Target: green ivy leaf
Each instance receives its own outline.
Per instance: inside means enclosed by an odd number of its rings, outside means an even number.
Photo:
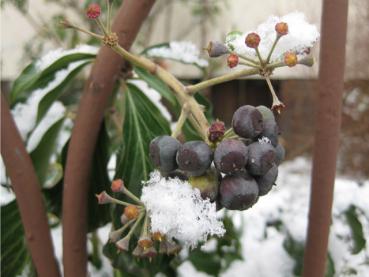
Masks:
[[[27,249],[25,240],[24,235],[24,231],[17,205],[16,201],[14,200],[8,204],[1,207],[1,276],[16,276],[22,272],[26,264],[28,264],[31,260]]]
[[[36,65],[37,61],[35,61],[26,67],[13,83],[13,86],[10,92],[9,99],[10,105],[13,106],[17,103],[24,101],[27,99],[29,92],[38,88],[42,88],[46,87],[48,83],[54,79],[57,72],[63,69],[67,68],[70,63],[80,61],[86,61],[86,64],[92,61],[92,60],[96,55],[88,53],[74,53],[65,55],[60,58],[51,64],[43,70],[38,69]]]
[[[64,122],[64,117],[55,122],[46,132],[43,136],[37,147],[32,151],[30,155],[34,165],[36,173],[42,186],[46,183],[47,177],[49,173],[48,168],[49,170],[49,163],[52,156],[54,154],[57,143],[58,136]]]
[[[363,228],[362,224],[359,219],[358,216],[357,210],[355,206],[351,205],[344,213],[348,224],[350,228],[352,236],[353,241],[353,245],[352,254],[357,254],[366,247],[366,240],[363,232]]]
[[[125,110],[123,132],[123,140],[120,152],[118,158],[118,162],[116,172],[116,176],[123,179],[128,189],[136,195],[140,195],[141,191],[141,181],[147,180],[149,172],[153,169],[149,156],[149,144],[152,139],[157,136],[166,134],[170,134],[170,130],[169,125],[158,109],[146,96],[139,88],[132,84],[127,84],[125,91]]]

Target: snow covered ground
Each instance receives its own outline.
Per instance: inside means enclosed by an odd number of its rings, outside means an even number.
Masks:
[[[242,212],[234,212],[233,216],[235,224],[239,226],[243,223],[243,234],[242,241],[244,261],[235,261],[227,271],[222,274],[223,277],[244,276],[257,276],[261,277],[278,276],[293,276],[293,269],[295,262],[284,249],[283,244],[287,232],[297,241],[303,242],[305,238],[310,190],[309,192],[311,167],[311,161],[305,158],[298,158],[292,161],[286,162],[280,166],[277,184],[269,194],[263,197],[259,201],[252,209]],[[329,245],[329,251],[334,261],[336,276],[341,276],[353,267],[357,272],[357,276],[369,276],[369,266],[368,262],[369,252],[367,248],[355,255],[351,254],[352,244],[350,230],[344,219],[343,214],[352,204],[365,213],[359,216],[366,239],[369,239],[369,207],[368,203],[369,195],[369,180],[364,181],[360,186],[356,180],[338,177],[335,184],[333,215],[333,222]],[[204,277],[209,275],[196,272],[191,263],[187,262],[180,266],[179,271],[182,276]],[[267,226],[267,222],[281,220],[284,229],[281,233],[274,226]]]
[[[307,224],[307,214],[308,210],[311,163],[307,158],[298,158],[292,161],[281,164],[276,187],[266,196],[262,197],[252,209],[242,212],[234,212],[233,217],[235,224],[243,227],[242,243],[244,260],[233,262],[229,269],[220,276],[227,277],[241,276],[276,277],[294,276],[293,271],[295,262],[282,246],[288,232],[298,242],[304,241]],[[334,205],[333,210],[333,221],[329,246],[329,251],[335,266],[335,276],[342,276],[353,268],[357,271],[357,276],[369,276],[369,267],[368,262],[369,252],[367,248],[355,255],[351,254],[352,244],[350,230],[342,214],[353,204],[365,213],[358,216],[362,224],[365,237],[369,240],[369,208],[368,204],[369,194],[369,180],[364,181],[360,186],[357,181],[339,176],[336,180]],[[202,277],[210,275],[197,271],[190,262],[185,262],[178,269],[180,276]],[[53,237],[56,243],[56,256],[61,259],[61,232],[58,228],[53,231]],[[110,271],[109,261],[105,258],[103,271],[97,271],[90,266],[92,276],[108,276]],[[109,225],[99,230],[99,234],[104,242],[107,238],[110,227]],[[279,231],[274,227],[266,224],[280,219],[283,225],[283,230]],[[212,239],[209,244],[215,244]],[[215,247],[206,245],[202,247]]]

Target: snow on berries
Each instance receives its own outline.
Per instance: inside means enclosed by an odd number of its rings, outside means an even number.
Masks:
[[[215,203],[211,203],[209,199],[202,199],[199,189],[193,188],[189,182],[181,180],[178,178],[164,178],[159,171],[155,171],[150,174],[150,179],[144,184],[141,199],[150,215],[151,225],[151,233],[159,232],[164,235],[170,240],[174,238],[186,246],[194,247],[200,242],[206,241],[207,237],[213,235],[222,236],[225,232],[223,224],[216,214],[216,208]]]
[[[225,44],[226,44],[230,51],[242,56],[248,57],[252,59],[257,59],[257,55],[253,48],[257,47],[261,56],[265,59],[268,55],[274,43],[276,36],[280,36],[279,40],[271,56],[270,62],[283,61],[284,54],[287,52],[293,52],[300,58],[306,56],[314,45],[318,40],[320,36],[318,29],[316,26],[307,22],[304,14],[300,12],[293,12],[281,17],[273,16],[269,17],[265,22],[261,24],[254,30],[243,33],[239,32],[232,32],[227,35]]]

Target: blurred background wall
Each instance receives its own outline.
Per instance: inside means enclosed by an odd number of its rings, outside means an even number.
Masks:
[[[209,40],[224,40],[225,35],[232,30],[248,31],[253,29],[271,15],[281,16],[294,11],[302,11],[310,22],[320,27],[321,0],[302,1],[280,0],[266,0],[262,1],[240,0],[157,0],[156,5],[144,26],[133,49],[137,52],[150,45],[173,40],[188,40],[193,42],[200,48],[205,47]],[[66,14],[71,20],[90,27],[83,14],[84,7],[91,1],[53,0],[33,0],[28,2],[6,0],[2,2],[1,19],[1,40],[2,90],[9,90],[10,84],[31,59],[39,56],[51,49],[62,47],[69,48],[79,43],[90,42],[83,36],[68,37],[58,25],[58,21]],[[349,8],[349,21],[346,62],[346,92],[343,99],[344,104],[342,134],[339,168],[344,174],[354,174],[360,178],[367,178],[369,174],[369,165],[366,161],[369,152],[369,0],[351,0]],[[301,155],[309,155],[313,146],[314,111],[315,103],[316,80],[319,66],[317,62],[311,69],[301,66],[297,70],[281,69],[273,76],[273,81],[278,93],[287,106],[286,110],[279,118],[283,137],[289,158]],[[265,82],[256,78],[250,78],[246,80],[238,80],[216,86],[205,93],[213,103],[215,116],[229,124],[234,110],[244,104],[261,105],[271,105],[271,99]],[[177,76],[192,82],[204,77],[198,69],[165,63]],[[228,70],[224,58],[211,61],[206,77],[217,75]],[[319,48],[313,50],[314,58],[319,58]]]

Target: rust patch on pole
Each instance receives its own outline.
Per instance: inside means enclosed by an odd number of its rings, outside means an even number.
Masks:
[[[103,121],[104,112],[116,81],[123,65],[123,60],[117,54],[107,47],[101,47],[95,63],[91,71],[90,76],[86,83],[80,104],[68,151],[67,162],[65,173],[63,197],[63,259],[65,276],[87,276],[87,253],[86,249],[87,215],[88,217],[87,204],[87,196],[89,189],[89,178],[91,167],[91,163],[101,122]],[[120,45],[127,49],[131,46],[139,30],[142,23],[147,16],[153,5],[156,0],[124,0],[122,5],[118,11],[113,24],[112,30],[117,33]]]
[[[316,125],[314,147],[311,194],[310,203],[308,232],[304,260],[303,276],[308,277],[323,277],[325,273],[327,253],[330,225],[336,167],[336,161],[339,144],[339,139],[341,120],[341,115],[342,97],[344,86],[345,53],[347,22],[348,4],[348,0],[324,0],[323,4],[322,25],[321,29],[322,37],[321,42],[320,65],[317,104],[317,112],[315,118]]]
[[[11,180],[13,190],[15,194],[18,207],[23,225],[27,246],[29,250],[38,275],[47,277],[60,276],[58,267],[54,252],[45,208],[39,182],[29,155],[27,152],[21,137],[18,131],[9,109],[5,96],[1,93],[1,152],[6,168]]]

